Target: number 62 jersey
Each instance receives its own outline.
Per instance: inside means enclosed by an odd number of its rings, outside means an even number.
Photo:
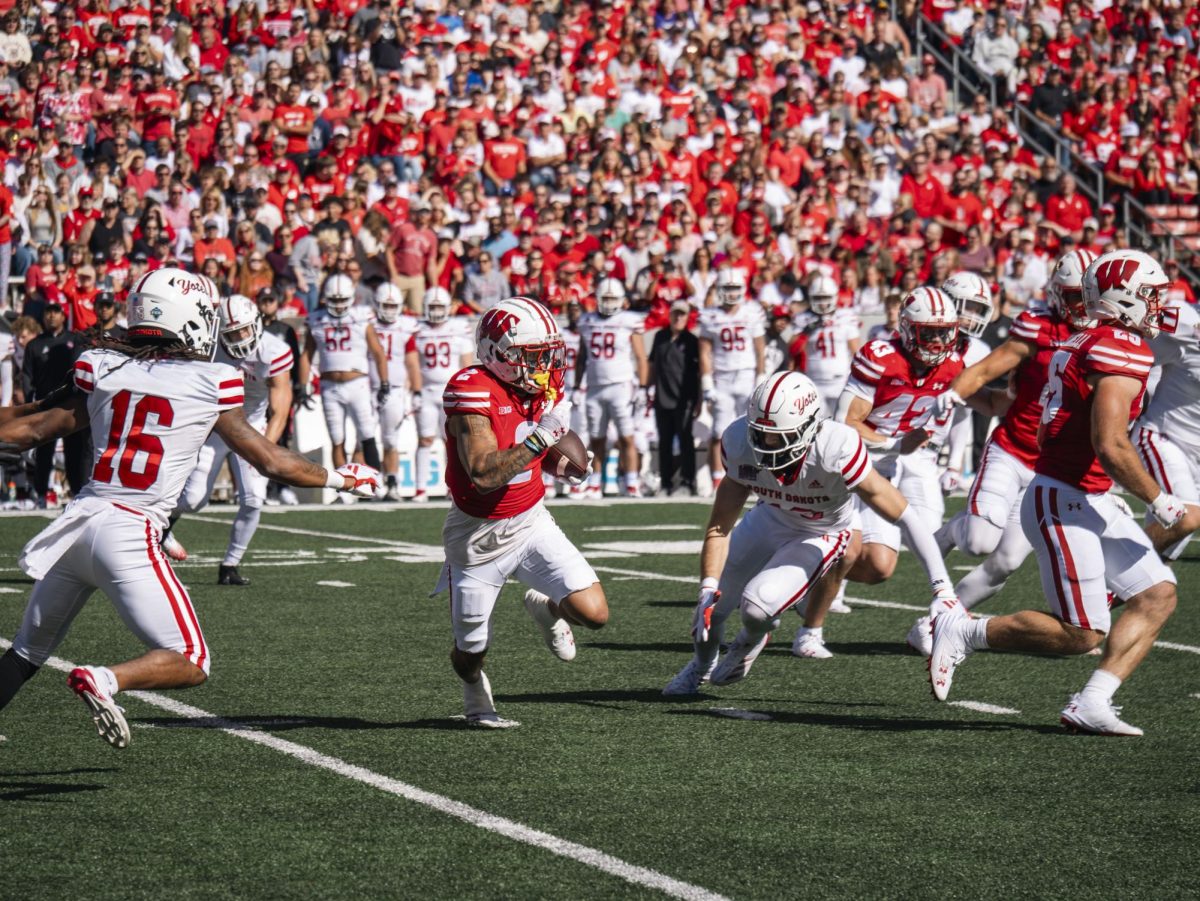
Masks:
[[[923,428],[930,432],[933,444],[943,443],[947,435],[951,418],[950,414],[938,421],[925,420],[933,406],[936,396],[949,389],[953,380],[965,366],[957,353],[952,353],[946,360],[918,374],[898,338],[890,341],[872,341],[859,350],[852,363],[851,377],[845,389],[871,403],[872,410],[865,420],[866,424],[885,436],[900,437],[917,428]]]
[[[131,507],[150,516],[161,529],[165,527],[219,413],[242,407],[244,400],[243,373],[224,363],[180,359],[136,360],[116,351],[93,349],[84,352],[74,365],[73,377],[76,388],[86,394],[94,450],[92,478],[80,492],[80,497],[90,496]]]

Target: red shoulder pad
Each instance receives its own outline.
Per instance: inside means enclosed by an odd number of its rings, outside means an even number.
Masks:
[[[886,375],[891,367],[899,358],[895,348],[890,342],[877,340],[868,343],[857,352],[852,363],[852,376],[866,384],[875,385]]]
[[[443,399],[446,415],[465,414],[479,414],[486,415],[493,406],[492,402],[494,383],[483,368],[471,366],[461,371],[451,378],[444,391]]]
[[[1104,328],[1085,346],[1083,363],[1085,371],[1125,376],[1144,381],[1148,376],[1154,363],[1154,357],[1146,342],[1138,335],[1120,329]]]
[[[1011,326],[1010,335],[1033,344],[1038,344],[1043,340],[1042,336],[1047,333],[1048,320],[1027,310],[1020,313]]]

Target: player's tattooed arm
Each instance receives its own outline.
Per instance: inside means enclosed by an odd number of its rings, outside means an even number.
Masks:
[[[500,450],[489,420],[485,416],[457,414],[449,417],[447,421],[447,432],[455,438],[459,459],[476,489],[483,493],[488,493],[504,486],[514,477],[526,469],[536,455],[522,443],[505,450]]]
[[[214,428],[227,445],[261,473],[276,481],[296,487],[325,487],[329,476],[324,467],[270,441],[248,423],[241,408],[224,411],[218,417]]]
[[[74,433],[86,427],[90,423],[86,394],[74,394],[57,405],[39,410],[40,404],[36,402],[6,409],[5,413],[12,413],[0,420],[0,444],[8,445],[14,450],[24,451]]]

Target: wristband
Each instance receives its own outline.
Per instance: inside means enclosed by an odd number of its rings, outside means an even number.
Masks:
[[[712,577],[706,577],[702,579],[700,587],[702,591],[715,590],[719,587],[719,579]]]
[[[715,388],[714,378],[711,374],[707,374],[701,376],[701,385],[702,391],[708,392],[709,391],[713,391]]]
[[[542,439],[540,435],[535,431],[528,436],[522,444],[536,456],[539,456],[547,450],[548,444]]]
[[[337,490],[345,490],[345,477],[334,470],[327,470],[327,477],[325,486]]]

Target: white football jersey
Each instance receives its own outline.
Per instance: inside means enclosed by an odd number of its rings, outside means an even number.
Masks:
[[[713,372],[717,373],[726,372],[754,371],[756,367],[754,340],[765,334],[765,317],[759,304],[751,302],[744,302],[731,312],[721,307],[706,308],[700,322],[699,336],[709,340],[712,345]]]
[[[423,387],[445,386],[453,375],[462,369],[462,356],[474,352],[474,338],[470,331],[470,324],[461,319],[452,318],[442,323],[434,324],[422,320],[413,336],[414,346],[418,354]]]
[[[130,507],[148,515],[164,529],[219,413],[242,407],[244,400],[243,373],[223,363],[185,360],[136,360],[113,350],[89,349],[74,363],[75,387],[87,394],[93,449],[92,477],[79,494]]]
[[[402,314],[392,323],[384,323],[378,320],[373,321],[374,327],[383,347],[387,363],[387,380],[393,390],[408,388],[408,374],[405,365],[405,357],[408,351],[416,349],[412,339],[421,324],[417,317],[407,314]],[[372,361],[371,370],[371,385],[376,388],[381,381]]]
[[[580,353],[587,354],[586,371],[588,384],[594,388],[616,383],[630,383],[636,379],[635,362],[631,339],[634,334],[643,334],[645,317],[633,311],[622,310],[606,318],[594,312],[585,313],[578,322]]]
[[[12,358],[15,345],[12,335],[6,332],[0,332],[0,406],[7,406],[12,404],[13,385],[16,378],[16,363]]]
[[[965,366],[970,366],[979,362],[989,355],[992,348],[976,336],[964,335],[965,341],[965,346],[960,338],[959,354],[963,361]]]
[[[366,330],[372,319],[372,314],[366,307],[352,307],[344,316],[335,317],[323,308],[311,313],[306,321],[309,332],[313,337],[316,347],[317,367],[319,372],[369,372]]]
[[[586,392],[588,379],[586,369],[583,373],[578,390],[575,388],[576,368],[578,363],[581,346],[581,337],[579,331],[568,328],[564,328],[562,332],[565,344],[565,384],[570,391]]]
[[[812,313],[803,313],[796,318],[795,323],[798,333],[805,336],[805,374],[818,383],[843,382],[849,377],[853,355],[849,343],[860,338],[862,331],[862,322],[856,313],[849,309],[837,309],[832,316],[822,317]]]
[[[746,486],[765,504],[779,511],[775,518],[789,527],[810,530],[835,531],[852,527],[856,507],[852,502],[852,491],[872,470],[872,464],[864,443],[858,433],[849,426],[828,419],[823,421],[812,444],[791,481],[783,483],[774,473],[757,465],[749,443],[747,418],[743,416],[734,421],[722,435],[721,446],[726,477]]]
[[[256,348],[245,359],[236,359],[227,354],[222,346],[218,348],[217,360],[241,371],[244,379],[244,415],[250,424],[261,431],[265,428],[268,412],[269,377],[289,374],[295,361],[289,345],[277,335],[264,331]]]
[[[1157,366],[1161,367],[1161,375],[1148,406],[1140,421],[1158,429],[1174,441],[1195,452],[1200,452],[1200,315],[1189,303],[1178,304],[1179,320],[1175,334],[1162,334],[1151,342]]]

